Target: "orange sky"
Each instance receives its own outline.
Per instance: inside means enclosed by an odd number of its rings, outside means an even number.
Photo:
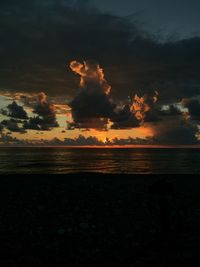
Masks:
[[[50,131],[43,131],[43,134],[37,134],[40,133],[39,131],[29,130],[26,134],[25,136],[19,133],[13,133],[13,136],[18,138],[19,139],[24,139],[26,136],[26,139],[31,140],[38,140],[43,139],[50,140],[56,137],[60,139],[60,140],[64,140],[66,138],[74,138],[81,134],[85,136],[86,137],[93,136],[97,137],[100,141],[105,141],[106,138],[109,138],[110,140],[114,138],[128,138],[129,136],[133,138],[140,137],[138,138],[143,138],[148,137],[153,135],[153,133],[150,127],[146,127],[142,126],[139,128],[135,128],[131,130],[130,129],[126,130],[119,130],[99,131],[91,129],[90,131],[83,131],[76,129],[72,131],[67,130],[63,127],[64,128],[56,128]],[[61,132],[64,131],[66,132]]]

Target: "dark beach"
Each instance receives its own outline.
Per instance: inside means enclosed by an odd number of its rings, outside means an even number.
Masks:
[[[31,175],[9,176],[1,177],[0,231],[1,241],[1,266],[71,266],[75,267],[82,266],[176,266],[199,266],[200,234],[200,184],[198,176],[187,177],[179,175],[174,177],[170,176],[116,175],[112,175],[92,173],[72,174],[59,176]]]

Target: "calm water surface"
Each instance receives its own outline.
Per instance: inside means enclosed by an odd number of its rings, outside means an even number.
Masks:
[[[176,173],[189,173],[200,174],[200,149],[196,149],[192,148],[188,149],[181,148],[177,149],[173,148],[167,149],[169,148],[132,148],[128,149],[112,148],[96,148],[47,148],[0,148],[0,173],[16,173],[20,174],[25,173],[58,173],[87,172],[118,173],[139,173],[143,174]]]

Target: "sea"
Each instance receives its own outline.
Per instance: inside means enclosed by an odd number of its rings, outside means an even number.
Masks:
[[[56,147],[17,147],[0,147],[0,174],[64,174],[88,172],[122,174],[200,174],[200,148],[78,148]]]

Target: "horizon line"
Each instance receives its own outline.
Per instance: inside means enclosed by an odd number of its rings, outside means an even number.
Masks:
[[[71,148],[77,149],[78,148],[85,149],[83,148],[96,149],[94,148],[102,149],[106,149],[104,148],[111,149],[117,149],[136,148],[200,148],[200,145],[198,144],[196,145],[112,145],[108,146],[104,145],[100,146],[92,145],[79,145],[75,146],[59,145],[0,145],[0,148]]]

